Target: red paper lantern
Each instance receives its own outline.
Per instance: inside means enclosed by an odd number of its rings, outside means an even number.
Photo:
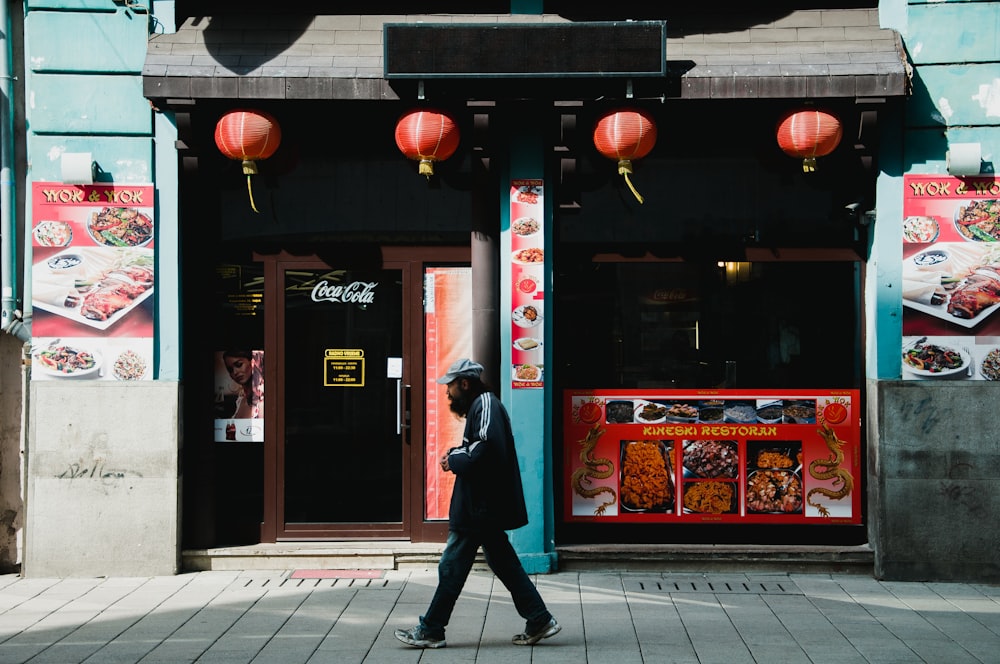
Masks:
[[[632,184],[629,176],[632,172],[632,160],[641,158],[647,155],[655,145],[657,134],[656,126],[649,114],[642,110],[626,109],[608,112],[597,121],[594,130],[594,142],[598,151],[607,158],[618,160],[618,173],[623,175],[628,186],[640,203],[644,201]]]
[[[429,178],[433,173],[433,162],[446,160],[455,152],[459,144],[460,136],[457,124],[451,116],[440,111],[428,110],[414,110],[405,114],[398,120],[395,130],[395,141],[401,152],[408,158],[419,162],[418,173]]]
[[[813,172],[816,167],[816,158],[830,154],[838,145],[842,137],[842,126],[836,115],[820,110],[811,109],[788,112],[782,117],[777,128],[777,140],[781,149],[790,156],[803,159],[803,172]]]
[[[271,157],[279,146],[281,139],[281,131],[277,120],[271,115],[263,111],[248,109],[237,109],[227,113],[218,121],[215,131],[215,142],[219,150],[230,159],[242,161],[243,172],[247,177],[247,184],[252,209],[257,212],[252,195],[251,176],[257,174],[256,161]]]

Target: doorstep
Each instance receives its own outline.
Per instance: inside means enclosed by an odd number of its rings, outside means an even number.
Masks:
[[[558,571],[577,570],[627,572],[635,571],[690,572],[744,572],[748,570],[793,573],[855,573],[871,575],[874,569],[874,551],[867,545],[846,546],[770,545],[711,545],[582,544],[556,547]],[[415,543],[400,541],[353,541],[349,542],[289,542],[186,550],[182,552],[182,570],[187,571],[236,570],[406,570],[436,568],[444,543]],[[486,569],[481,552],[477,559],[476,568]]]
[[[424,569],[436,566],[444,547],[444,543],[414,543],[399,541],[354,541],[350,542],[286,542],[186,550],[182,551],[182,570],[189,571],[232,570],[350,569]]]
[[[855,573],[871,575],[874,571],[874,552],[868,544],[845,546],[815,545],[776,545],[648,544],[582,544],[557,547],[559,571],[580,570],[613,570],[617,572],[643,571],[686,572],[743,572],[750,570],[757,572],[811,573]]]

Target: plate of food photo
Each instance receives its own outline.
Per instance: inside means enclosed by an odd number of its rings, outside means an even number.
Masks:
[[[512,195],[512,201],[515,202],[534,205],[538,204],[543,192],[542,186],[534,185],[521,185],[516,188]]]
[[[112,366],[112,374],[117,380],[126,381],[140,380],[145,377],[148,369],[148,364],[145,357],[139,353],[130,349],[126,349],[117,355]]]
[[[637,400],[635,403],[634,415],[636,423],[650,424],[664,422],[667,411],[665,404],[641,400]]]
[[[724,421],[730,423],[758,423],[756,406],[754,402],[738,400],[726,400],[724,407]]]
[[[902,363],[903,369],[911,374],[926,378],[936,378],[955,377],[969,372],[971,365],[971,356],[967,350],[948,345],[929,342],[926,337],[922,337],[905,348],[902,355]]]
[[[985,200],[975,200],[961,205],[957,208],[954,221],[956,229],[965,240],[975,242],[995,242],[1000,241],[1000,200],[992,199]]]
[[[738,494],[735,490],[735,482],[723,480],[696,480],[684,482],[683,501],[683,511],[687,514],[724,514],[737,512],[737,500]]]
[[[150,217],[134,208],[124,207],[104,207],[98,212],[93,213],[87,224],[87,231],[91,238],[99,245],[114,247],[141,247],[146,245],[153,239],[153,223]]]
[[[1000,244],[990,247],[957,243],[941,243],[910,257],[904,265],[902,284],[902,301],[903,305],[965,328],[975,327],[1000,308]]]
[[[984,379],[994,381],[1000,380],[1000,348],[993,348],[984,356],[980,364],[980,373]]]
[[[757,408],[757,416],[758,422],[766,424],[774,424],[781,423],[783,418],[783,401],[769,401],[771,402],[760,403]]]
[[[101,358],[99,354],[83,347],[73,344],[61,344],[57,342],[33,351],[33,364],[36,370],[44,375],[56,378],[85,378],[96,377],[99,373],[101,366]]]
[[[671,448],[661,440],[622,440],[621,445],[621,472],[620,485],[621,505],[624,510],[631,512],[672,512],[674,508],[674,493],[669,460]]]
[[[65,247],[71,244],[73,237],[73,232],[72,227],[68,222],[46,220],[48,221],[41,221],[33,228],[33,235],[36,243],[42,247]]]
[[[514,309],[512,313],[512,319],[515,324],[523,328],[531,328],[540,324],[542,320],[542,315],[539,309],[533,305],[521,305]]]
[[[46,260],[46,266],[50,272],[58,278],[78,273],[84,269],[85,257],[79,253],[72,253],[62,252]]]
[[[748,473],[747,482],[747,512],[752,513],[764,513],[787,514],[801,513],[803,506],[803,495],[801,479],[798,473],[788,470],[757,469]]]
[[[534,382],[542,380],[542,366],[531,364],[518,364],[513,366],[514,381],[523,381]]]
[[[606,403],[605,408],[606,424],[632,424],[634,421],[634,415],[635,403],[631,400],[611,400]]]
[[[784,423],[789,424],[814,424],[816,420],[816,405],[815,401],[785,401],[782,412]]]
[[[105,330],[125,317],[152,296],[154,288],[154,262],[152,248],[111,248],[83,247],[78,250],[67,249],[41,263],[47,266],[49,274],[44,279],[37,275],[32,293],[32,302],[34,307],[100,330]]]
[[[918,253],[913,256],[912,261],[915,267],[927,269],[928,268],[945,268],[947,263],[950,259],[950,253],[946,248],[940,247],[936,247],[933,249],[929,249]]]
[[[801,443],[782,446],[782,441],[778,441],[773,444],[769,442],[763,445],[748,445],[748,459],[747,464],[749,468],[780,470],[791,470],[795,472],[801,471],[802,462]]]
[[[524,337],[513,340],[513,347],[518,350],[527,351],[540,350],[542,347],[542,340],[531,337]]]
[[[526,248],[513,252],[512,257],[512,262],[522,265],[541,265],[544,261],[544,251],[540,248]]]
[[[699,414],[698,421],[704,423],[720,423],[724,421],[724,400],[711,399],[713,400],[705,400],[698,403]]]
[[[685,476],[690,477],[713,478],[737,478],[739,470],[739,461],[738,446],[736,440],[691,440],[685,442],[683,446],[683,465]]]
[[[681,402],[674,402],[669,404],[665,416],[666,421],[682,423],[691,423],[696,422],[699,416],[699,409],[697,405],[693,403]]]
[[[536,235],[540,229],[540,224],[534,217],[522,217],[515,220],[511,226],[511,230],[513,234],[522,237],[528,237]]]
[[[938,238],[940,231],[940,225],[936,218],[928,216],[910,216],[903,220],[903,238],[905,243],[928,243],[933,242]]]

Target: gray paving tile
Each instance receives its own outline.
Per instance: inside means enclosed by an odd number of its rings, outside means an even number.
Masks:
[[[0,574],[0,591],[7,587],[19,581],[20,577],[15,574]]]
[[[777,641],[788,643],[792,641],[791,635],[777,616],[772,613],[769,606],[762,596],[748,596],[726,597],[724,603],[727,615],[742,639],[752,650],[756,650],[755,646],[766,648],[772,645]]]
[[[410,627],[426,608],[437,582],[436,571],[393,571],[374,585],[340,580],[295,580],[285,572],[210,572],[144,579],[41,580],[0,577],[0,662],[118,664],[138,663],[311,663],[477,662],[483,664],[676,662],[686,664],[762,662],[823,664],[944,662],[959,664],[993,662],[1000,651],[1000,594],[995,587],[978,584],[883,583],[860,575],[758,574],[697,575],[578,572],[534,576],[541,595],[564,628],[560,634],[533,647],[513,647],[509,637],[524,628],[507,591],[488,571],[474,570],[455,609],[445,650],[423,651],[400,644],[391,634],[396,627]]]
[[[754,643],[750,645],[750,650],[755,662],[771,662],[785,664],[816,664],[817,660],[813,659],[805,652],[793,644],[785,643]],[[850,664],[854,662],[864,662],[864,659],[853,659],[850,653],[841,652],[839,662],[843,664]]]

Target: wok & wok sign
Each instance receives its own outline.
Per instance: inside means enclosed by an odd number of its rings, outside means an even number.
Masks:
[[[697,523],[861,524],[859,391],[689,391],[647,390],[568,390],[564,392],[564,519],[570,521],[651,523],[672,522]]]
[[[75,185],[52,182],[33,182],[32,187],[31,225],[32,247],[32,379],[51,380],[80,379],[115,380],[152,380],[153,298],[155,280],[154,231],[154,188],[150,185]]]
[[[901,360],[902,376],[904,380],[1000,380],[1000,316],[996,315],[1000,307],[1000,181],[992,177],[958,178],[940,175],[909,175],[904,177],[904,193],[902,226],[903,256],[901,291],[903,308]]]

